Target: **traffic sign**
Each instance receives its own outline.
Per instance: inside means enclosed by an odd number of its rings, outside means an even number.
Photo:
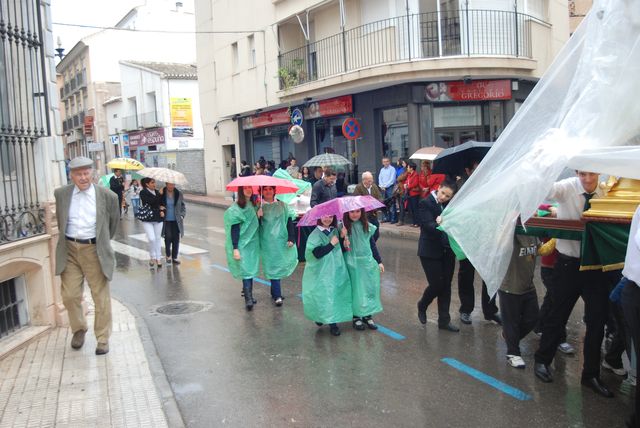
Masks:
[[[349,140],[354,140],[360,137],[361,129],[360,124],[357,119],[353,118],[348,118],[344,120],[342,127],[342,132],[344,137]]]
[[[292,111],[291,116],[291,124],[301,126],[303,122],[304,118],[302,111],[298,108],[297,108]]]

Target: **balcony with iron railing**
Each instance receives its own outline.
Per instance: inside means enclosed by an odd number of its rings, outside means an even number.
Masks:
[[[279,55],[279,75],[281,89],[286,89],[307,83],[375,66],[432,59],[462,57],[479,57],[532,58],[532,22],[540,20],[528,15],[511,11],[462,9],[448,12],[435,12],[407,15],[377,21],[344,31]]]

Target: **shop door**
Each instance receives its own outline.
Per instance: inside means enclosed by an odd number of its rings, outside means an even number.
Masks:
[[[454,129],[448,128],[435,128],[435,134],[436,146],[442,147],[446,148],[456,146],[468,141],[485,141],[485,135],[482,127],[467,127],[463,128]]]

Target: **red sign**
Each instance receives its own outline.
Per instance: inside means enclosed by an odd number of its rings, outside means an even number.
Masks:
[[[361,128],[358,120],[354,118],[348,118],[344,120],[342,127],[342,132],[344,137],[349,140],[355,140],[360,136]]]
[[[476,80],[466,83],[462,81],[444,82],[436,82],[428,84],[425,89],[425,98],[430,101],[435,102],[460,101],[510,100],[512,96],[510,80]]]
[[[147,130],[131,132],[128,134],[129,144],[130,147],[145,146],[157,145],[161,144],[165,144],[165,139],[164,128],[155,128]]]
[[[253,117],[250,116],[243,119],[243,130],[259,128],[276,125],[287,124],[291,121],[290,114],[288,108],[281,109],[265,112]]]
[[[353,107],[352,96],[348,95],[349,96],[343,96],[326,100],[319,101],[311,103],[305,111],[305,118],[312,119],[322,117],[336,116],[353,112]]]
[[[93,134],[94,116],[85,116],[84,119],[83,127],[84,135],[86,136],[90,136]]]

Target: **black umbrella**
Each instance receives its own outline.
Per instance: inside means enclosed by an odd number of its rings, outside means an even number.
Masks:
[[[453,176],[460,175],[465,172],[464,167],[468,160],[474,160],[481,161],[490,149],[493,143],[487,142],[467,141],[465,143],[446,149],[439,153],[434,160],[433,173],[442,174],[448,174]]]

